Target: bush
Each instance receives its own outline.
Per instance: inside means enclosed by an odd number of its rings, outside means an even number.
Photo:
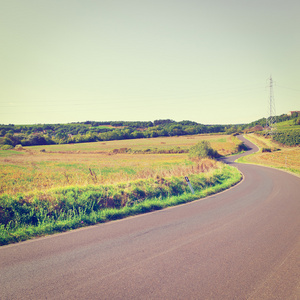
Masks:
[[[300,144],[300,129],[292,129],[288,130],[282,130],[278,131],[274,134],[273,139],[274,140],[282,144],[284,144],[290,146],[296,146]]]
[[[240,142],[236,147],[236,151],[238,152],[247,151],[248,149],[246,145],[242,142]]]
[[[208,141],[204,140],[198,143],[190,148],[189,151],[189,158],[192,160],[194,160],[206,158],[216,158],[220,156],[217,151],[213,149]]]
[[[9,150],[15,148],[11,145],[3,145],[1,148],[1,150]]]

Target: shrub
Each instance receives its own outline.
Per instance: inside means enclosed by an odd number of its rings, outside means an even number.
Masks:
[[[272,139],[282,144],[284,144],[290,146],[296,146],[300,144],[300,129],[291,129],[287,130],[280,130],[275,133]]]
[[[241,142],[236,146],[236,150],[237,152],[246,151],[248,150],[247,146],[242,142]]]
[[[194,160],[206,158],[216,158],[220,156],[217,151],[213,149],[208,141],[204,140],[199,142],[196,145],[192,146],[189,150],[189,158],[192,160]]]
[[[1,150],[9,150],[15,148],[11,145],[3,145],[1,148]]]

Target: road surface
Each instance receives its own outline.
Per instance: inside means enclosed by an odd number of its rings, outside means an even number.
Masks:
[[[234,164],[234,157],[225,160],[237,166],[244,175],[244,181],[229,190],[213,196],[187,204],[121,220],[80,229],[69,232],[6,246],[0,247],[0,299],[203,299],[300,299],[300,261],[300,201],[299,193],[300,179],[287,173],[269,168],[252,165]],[[252,145],[252,152],[256,151],[256,147]]]

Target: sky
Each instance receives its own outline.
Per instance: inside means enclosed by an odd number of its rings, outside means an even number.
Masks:
[[[274,82],[273,91],[277,115],[300,109],[300,1],[296,0],[103,0],[0,0],[0,124],[40,124],[94,121],[153,121],[158,119],[189,120],[205,124],[233,124],[248,123],[269,115],[270,75]]]

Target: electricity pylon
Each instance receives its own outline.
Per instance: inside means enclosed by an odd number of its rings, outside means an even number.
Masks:
[[[269,110],[269,116],[266,120],[266,130],[267,134],[273,134],[276,130],[276,118],[275,103],[273,89],[273,81],[271,75],[269,80],[270,82],[269,86],[270,90]]]

